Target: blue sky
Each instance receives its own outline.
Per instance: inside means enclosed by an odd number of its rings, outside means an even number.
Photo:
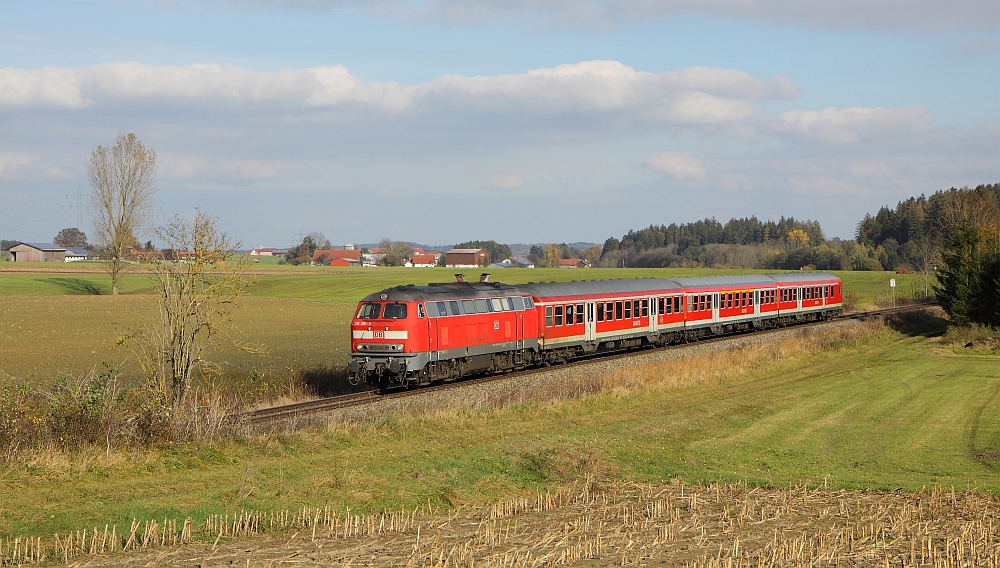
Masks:
[[[0,237],[43,242],[77,221],[67,194],[87,189],[84,163],[94,146],[111,144],[118,132],[133,132],[159,155],[157,215],[190,214],[196,206],[217,216],[222,227],[249,246],[292,244],[299,232],[320,231],[336,243],[402,239],[431,244],[493,238],[502,242],[601,241],[635,227],[705,218],[792,216],[819,220],[829,236],[850,237],[861,215],[901,199],[947,187],[1000,182],[1000,107],[995,103],[1000,66],[1000,3],[979,1],[881,0],[804,1],[798,0],[508,0],[390,0],[124,1],[79,0],[4,4],[0,9]]]

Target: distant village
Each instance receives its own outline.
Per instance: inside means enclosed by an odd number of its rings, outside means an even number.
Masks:
[[[455,268],[497,267],[504,268],[535,268],[536,262],[525,256],[511,256],[495,262],[488,250],[480,248],[452,248],[443,252],[414,247],[411,254],[400,265],[405,267],[420,268],[442,267]],[[383,266],[389,251],[384,247],[361,248],[354,244],[346,244],[341,248],[317,249],[313,252],[311,264],[318,266],[356,266],[368,267]],[[272,256],[283,257],[288,254],[288,250],[273,248],[258,248],[248,251],[250,255],[259,257]],[[559,259],[559,268],[591,268],[590,262],[584,259]]]
[[[420,247],[413,247],[397,262],[387,263],[385,258],[392,253],[384,247],[367,248],[349,243],[342,247],[316,248],[306,264],[315,266],[354,267],[375,267],[389,264],[412,268],[446,267],[451,268],[535,268],[537,262],[532,254],[524,256],[510,256],[498,260],[492,258],[489,250],[482,248],[452,248],[445,251],[427,250]],[[71,262],[99,260],[99,256],[86,247],[71,247],[50,243],[6,241],[7,246],[0,254],[0,260],[14,262]],[[284,263],[291,249],[272,247],[259,247],[244,252],[250,256]],[[185,256],[193,253],[186,251],[153,251],[136,247],[133,252],[138,262],[142,255],[153,254],[166,260],[175,260],[183,262]],[[581,258],[559,258],[558,268],[591,268],[591,261]]]

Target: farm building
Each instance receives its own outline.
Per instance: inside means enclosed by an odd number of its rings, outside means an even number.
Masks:
[[[446,262],[446,266],[450,268],[467,268],[484,267],[490,264],[490,257],[489,252],[483,249],[451,249],[445,252]]]
[[[88,260],[89,256],[89,251],[85,249],[79,248],[67,248],[66,251],[67,251],[63,261],[67,262],[71,262],[84,260]]]
[[[584,259],[574,258],[572,259],[560,259],[559,264],[559,268],[591,268],[590,262]]]
[[[437,254],[419,253],[414,252],[412,256],[410,266],[417,267],[434,267],[437,263]]]
[[[276,248],[265,248],[257,248],[250,251],[249,254],[252,256],[276,256]]]
[[[314,264],[318,264],[334,266],[358,266],[360,263],[361,255],[360,251],[356,250],[322,249],[317,249],[314,254],[312,260]]]
[[[69,252],[67,248],[48,243],[26,243],[22,242],[8,249],[11,254],[11,260],[15,262],[64,262]],[[79,260],[79,258],[73,258],[73,260]],[[87,255],[84,250],[84,257]],[[72,256],[76,257],[75,252]]]
[[[515,267],[535,268],[535,265],[532,261],[525,257],[513,257],[504,260],[498,265],[505,268]]]

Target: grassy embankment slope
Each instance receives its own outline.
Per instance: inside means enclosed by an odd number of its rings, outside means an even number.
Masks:
[[[135,322],[155,316],[155,305],[147,274],[126,274],[120,287],[122,296],[110,297],[110,278],[93,264],[0,263],[0,340],[6,347],[0,351],[0,375],[31,382],[50,382],[60,374],[80,375],[101,367],[102,362],[120,363],[127,355],[123,349],[112,350],[118,336]],[[236,313],[237,324],[249,339],[263,343],[270,353],[266,359],[229,350],[216,357],[222,362],[227,383],[237,382],[254,370],[262,371],[264,380],[292,380],[308,374],[322,378],[335,375],[329,371],[344,367],[348,358],[348,325],[358,299],[389,286],[453,280],[454,269],[412,269],[398,268],[352,269],[266,265],[254,268],[259,278],[244,309]],[[552,269],[497,269],[492,279],[514,284],[536,281],[741,274],[748,270],[676,269],[604,269],[582,270]],[[908,295],[916,288],[923,289],[923,276],[864,272],[841,272],[846,292],[857,294],[862,307],[888,296],[888,279],[897,278],[897,294]],[[471,279],[480,271],[465,269]],[[50,273],[54,266],[63,273]]]
[[[430,502],[450,504],[539,490],[583,474],[632,480],[746,480],[777,485],[803,481],[835,487],[913,489],[935,484],[1000,491],[996,460],[1000,457],[1000,355],[956,348],[939,338],[881,330],[821,351],[810,344],[789,345],[785,356],[748,374],[721,371],[720,380],[685,388],[605,393],[563,402],[530,402],[507,409],[448,411],[433,415],[384,417],[367,426],[310,431],[270,438],[154,449],[125,456],[103,457],[103,452],[4,467],[0,472],[0,534],[41,534],[131,519],[195,516],[243,508],[276,509],[329,504],[358,511]],[[940,320],[924,331],[940,332]]]

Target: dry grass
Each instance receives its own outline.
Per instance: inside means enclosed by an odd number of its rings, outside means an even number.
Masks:
[[[430,506],[368,515],[319,507],[277,512],[242,511],[209,517],[203,525],[194,526],[190,520],[133,522],[124,532],[113,527],[45,538],[4,542],[0,560],[13,564],[53,559],[66,562],[87,557],[87,566],[154,565],[162,566],[219,565],[272,566],[289,562],[306,565],[539,567],[577,564],[635,566],[658,564],[696,568],[868,566],[996,567],[1000,561],[1000,499],[973,491],[957,492],[940,488],[916,492],[829,491],[821,487],[795,486],[784,488],[749,487],[744,484],[687,486],[680,482],[645,485],[582,479],[560,490],[508,499],[483,506],[444,511]]]
[[[556,367],[540,373],[477,385],[471,385],[439,393],[432,393],[353,408],[323,416],[308,416],[296,421],[258,426],[265,431],[276,428],[289,432],[307,426],[325,425],[332,430],[351,429],[393,421],[451,421],[485,412],[499,412],[528,402],[554,405],[596,394],[618,397],[640,396],[651,393],[692,388],[702,388],[740,380],[790,364],[808,357],[828,356],[842,350],[856,348],[881,338],[891,337],[895,332],[882,320],[843,321],[816,328],[789,329],[775,335],[763,336],[750,335],[738,337],[729,341],[702,345],[694,344],[682,348],[639,353],[633,357],[608,361],[596,361],[584,366],[565,369]]]

